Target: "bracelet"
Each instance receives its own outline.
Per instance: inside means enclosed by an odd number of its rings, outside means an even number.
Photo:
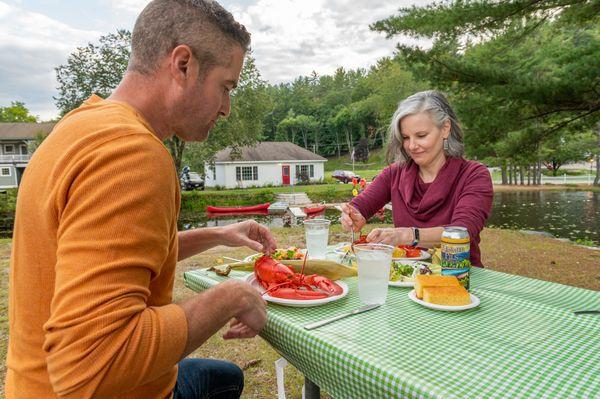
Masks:
[[[416,247],[418,244],[420,240],[420,233],[418,228],[414,227],[412,227],[413,235],[414,238],[412,244],[411,242],[411,246]]]

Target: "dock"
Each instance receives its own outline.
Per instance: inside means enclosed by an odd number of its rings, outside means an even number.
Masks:
[[[309,205],[313,203],[310,199],[305,192],[298,192],[296,193],[283,193],[277,194],[276,199],[279,202],[285,202],[290,205],[295,206],[304,206]]]
[[[306,218],[307,215],[306,214],[301,208],[297,207],[289,207],[289,211],[291,212],[294,217],[299,218]]]
[[[271,204],[268,209],[269,214],[282,214],[286,212],[290,205],[286,202],[279,201],[277,202],[271,203]]]

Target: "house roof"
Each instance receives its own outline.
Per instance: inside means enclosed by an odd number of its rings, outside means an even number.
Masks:
[[[45,123],[0,123],[0,139],[15,139],[32,140],[40,133],[46,135],[51,132],[56,123],[54,122],[49,122]]]
[[[260,142],[253,146],[249,146],[239,147],[239,151],[240,156],[234,158],[231,153],[232,149],[228,148],[218,152],[215,157],[215,163],[234,162],[253,162],[276,161],[291,161],[295,160],[302,161],[326,161],[327,159],[297,145],[290,142]]]

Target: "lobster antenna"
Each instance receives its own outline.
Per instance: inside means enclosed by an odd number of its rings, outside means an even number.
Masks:
[[[307,259],[308,259],[308,249],[305,254],[303,263],[300,273],[302,276],[304,273],[304,271]]]

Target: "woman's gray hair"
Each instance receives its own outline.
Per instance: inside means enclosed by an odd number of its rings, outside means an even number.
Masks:
[[[392,117],[389,129],[389,141],[386,156],[387,163],[397,162],[401,164],[406,162],[411,159],[404,149],[400,125],[402,119],[407,116],[427,112],[430,116],[437,127],[442,128],[446,121],[450,121],[450,134],[447,140],[447,149],[445,145],[444,151],[447,157],[462,157],[464,154],[464,149],[463,136],[461,128],[455,113],[442,93],[434,90],[430,90],[416,93],[412,95],[400,102],[397,109]]]

